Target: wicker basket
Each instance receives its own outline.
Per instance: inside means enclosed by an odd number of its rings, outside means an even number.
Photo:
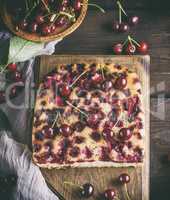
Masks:
[[[25,39],[28,40],[36,42],[46,42],[63,38],[70,34],[78,28],[84,19],[86,15],[88,6],[88,0],[82,0],[82,4],[83,4],[80,14],[75,23],[71,25],[63,30],[62,30],[58,33],[52,35],[46,36],[41,36],[35,33],[36,34],[26,32],[21,30],[17,31],[16,32],[16,27],[14,23],[13,22],[12,17],[7,11],[6,1],[4,0],[2,5],[1,6],[1,12],[2,18],[7,27],[16,35]]]

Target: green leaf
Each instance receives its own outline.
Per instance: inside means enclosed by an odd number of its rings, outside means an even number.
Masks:
[[[43,49],[44,45],[44,43],[37,43],[26,40],[23,39],[16,36],[15,36],[10,39],[9,53],[8,58],[8,63],[17,62],[23,62],[33,57],[37,56],[39,52]]]

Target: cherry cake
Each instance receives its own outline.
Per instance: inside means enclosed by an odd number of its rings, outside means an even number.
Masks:
[[[136,72],[125,66],[118,65],[107,63],[103,64],[95,63],[91,64],[85,63],[79,64],[70,64],[58,65],[54,70],[44,77],[38,88],[34,116],[32,140],[33,150],[33,160],[38,166],[48,168],[83,167],[95,167],[126,166],[138,164],[143,162],[144,152],[144,112],[142,100],[142,85]]]

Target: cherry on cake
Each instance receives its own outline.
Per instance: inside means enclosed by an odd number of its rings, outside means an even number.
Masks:
[[[36,164],[41,167],[52,168],[79,167],[98,167],[132,165],[143,162],[144,152],[144,112],[142,100],[142,89],[140,80],[136,72],[125,66],[105,63],[106,64],[95,63],[91,64],[85,63],[80,64],[71,64],[59,65],[51,72],[45,76],[38,89],[34,114],[34,118],[32,135],[33,155],[33,159]]]

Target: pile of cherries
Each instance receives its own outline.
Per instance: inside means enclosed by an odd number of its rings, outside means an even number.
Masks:
[[[128,36],[127,40],[126,40],[122,43],[118,43],[113,46],[113,50],[114,54],[118,55],[123,54],[125,54],[132,55],[136,53],[143,54],[147,54],[148,50],[148,44],[145,42],[144,41],[138,42],[135,40],[130,36]],[[128,16],[119,0],[117,3],[119,11],[119,20],[113,22],[113,31],[118,32],[127,32],[130,30],[130,26],[134,26],[138,24],[139,22],[139,17],[136,15],[135,15],[128,17]],[[123,18],[124,20],[124,22],[122,22],[122,13],[124,14],[125,18]]]
[[[19,82],[17,83],[22,83],[22,85],[15,86],[10,89],[10,98],[12,98],[16,97],[20,90],[21,90],[23,83],[22,73],[17,69],[17,64],[15,63],[10,63],[7,67],[7,69],[5,73],[5,80],[3,80],[1,81],[6,82],[6,89],[11,84],[15,83]],[[5,96],[5,90],[1,90],[0,93],[0,103],[4,103],[6,99]]]
[[[59,29],[68,27],[71,24],[75,22],[80,14],[80,13],[82,6],[81,0],[35,0],[27,1],[29,0],[20,1],[22,0],[17,0],[16,5],[12,5],[15,4],[13,2],[9,2],[9,7],[12,7],[10,12],[16,13],[15,17],[16,25],[16,30],[21,30],[26,31],[32,33],[36,33],[40,35],[48,35],[56,33]],[[7,0],[10,1],[12,0]]]
[[[94,195],[94,190],[95,190],[93,185],[90,183],[85,183],[84,185],[80,186],[78,186],[72,183],[66,182],[64,182],[70,185],[77,186],[79,189],[79,196],[82,198],[89,198]],[[111,188],[107,189],[103,192],[101,196],[103,200],[119,200],[118,195],[118,193],[116,189],[114,188]],[[119,184],[124,185],[125,187],[125,191],[128,199],[130,200],[130,198],[127,190],[126,183],[127,185],[130,181],[130,176],[126,173],[122,173],[118,178],[117,180]]]

